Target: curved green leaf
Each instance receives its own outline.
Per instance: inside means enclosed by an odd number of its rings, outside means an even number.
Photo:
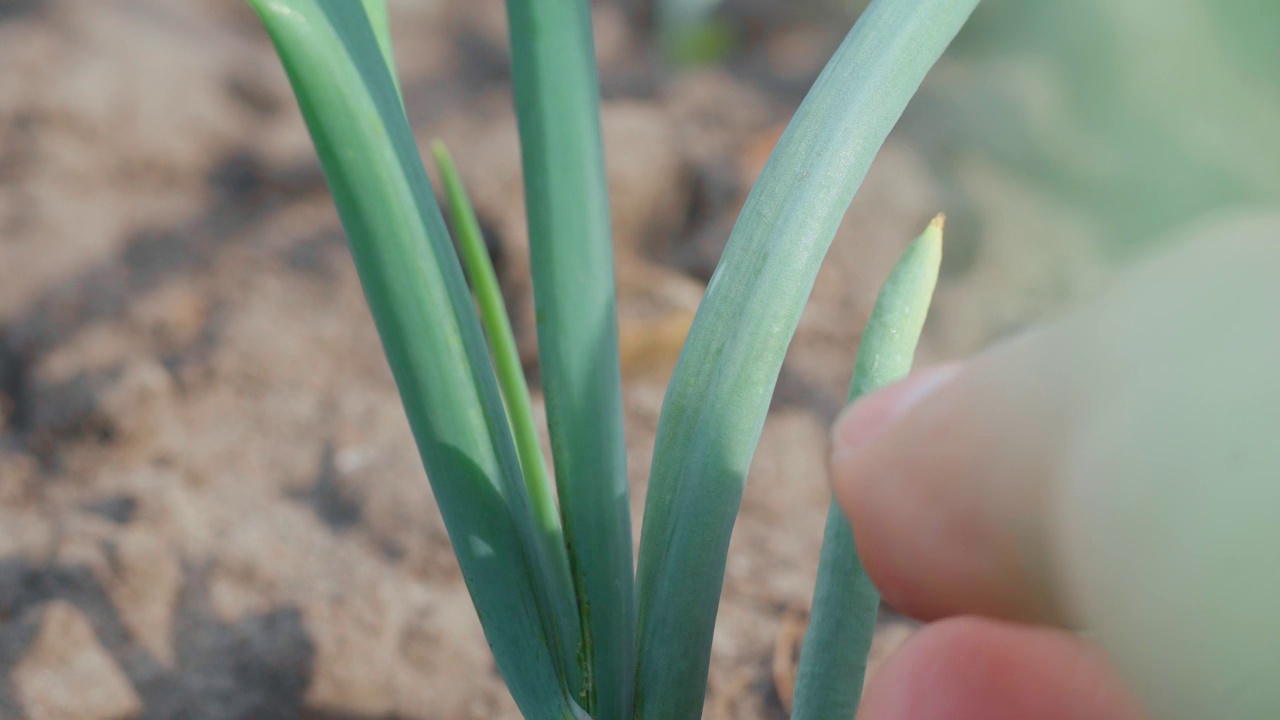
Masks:
[[[561,587],[538,536],[492,367],[459,264],[412,137],[384,51],[362,3],[345,0],[251,0],[274,42],[296,93],[349,240],[355,263],[430,481],[474,603],[502,674],[526,718],[574,718],[577,712],[559,674],[563,627],[577,634],[570,588]]]
[[[778,372],[821,263],[843,215],[875,155],[927,73],[973,11],[978,0],[874,0],[824,70],[778,144],[746,204],[708,288],[670,384],[659,425],[642,532],[639,571],[639,653],[637,711],[642,720],[694,719],[700,716],[729,539],[740,502],[743,483],[761,431]]]
[[[852,529],[836,503],[832,502],[827,520],[810,622],[803,642],[791,720],[851,719],[855,716],[861,696],[868,655],[877,622],[880,595],[863,568],[857,554]],[[942,254],[942,220],[940,216],[906,251],[883,286],[860,343],[848,401],[901,379],[909,373],[938,277]]]

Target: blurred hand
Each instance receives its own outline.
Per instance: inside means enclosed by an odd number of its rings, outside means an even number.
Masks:
[[[961,365],[926,371],[860,400],[834,429],[833,478],[868,571],[891,606],[931,622],[884,665],[869,687],[859,720],[1111,720],[1280,717],[1280,396],[1280,215],[1254,215],[1217,223],[1130,275],[1094,305]]]

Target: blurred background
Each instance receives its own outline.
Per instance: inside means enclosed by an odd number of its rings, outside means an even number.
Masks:
[[[408,720],[518,717],[489,656],[432,501],[322,178],[284,76],[252,13],[237,0],[0,0],[0,720]],[[1117,269],[1161,248],[1161,237],[1230,208],[1280,203],[1280,4],[1269,0],[986,0],[891,136],[836,238],[781,376],[731,549],[705,717],[786,718],[827,505],[826,432],[844,398],[862,323],[897,254],[939,210],[950,216],[944,273],[919,362],[967,356],[1096,292]],[[659,405],[682,338],[749,188],[799,101],[866,2],[850,0],[603,0],[593,3],[616,243],[630,464],[637,528]],[[502,4],[495,0],[392,0],[394,32],[409,114],[422,145],[441,137],[452,147],[476,201],[535,382],[526,237]],[[912,630],[887,608],[874,653],[880,658]]]

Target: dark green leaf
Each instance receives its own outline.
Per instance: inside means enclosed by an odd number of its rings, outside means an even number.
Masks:
[[[508,0],[514,88],[522,149],[541,368],[561,513],[582,622],[584,683],[588,708],[597,720],[631,720],[635,654],[635,597],[629,496],[624,438],[610,219],[601,135],[597,77],[588,0]]]

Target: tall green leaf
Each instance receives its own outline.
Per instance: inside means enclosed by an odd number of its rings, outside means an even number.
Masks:
[[[602,147],[597,76],[588,0],[508,0],[514,90],[521,141],[541,368],[562,520],[578,597],[582,627],[587,708],[597,720],[631,720],[635,646],[635,598],[629,497],[626,470],[610,218]]]
[[[412,137],[387,60],[363,4],[346,0],[250,0],[271,35],[292,83],[350,241],[353,257],[425,466],[471,595],[499,666],[526,718],[568,718],[580,715],[555,669],[562,666],[560,645],[576,642],[576,621],[570,588],[561,587],[538,539],[518,461],[479,324],[445,225]]]
[[[880,595],[859,561],[850,523],[833,501],[828,514],[810,622],[803,643],[791,720],[849,720],[855,716],[861,696],[869,651],[877,620]],[[869,392],[902,379],[909,373],[936,284],[942,255],[942,222],[940,216],[906,251],[881,290],[861,340],[848,399],[850,403]]]
[[[748,199],[699,310],[671,382],[660,419],[644,519],[638,576],[639,618],[638,717],[647,720],[699,718],[704,699],[713,630],[722,585],[727,549],[749,464],[760,435],[778,372],[823,258],[842,217],[877,152],[925,76],[974,9],[979,0],[874,0],[822,73],[783,136]]]

